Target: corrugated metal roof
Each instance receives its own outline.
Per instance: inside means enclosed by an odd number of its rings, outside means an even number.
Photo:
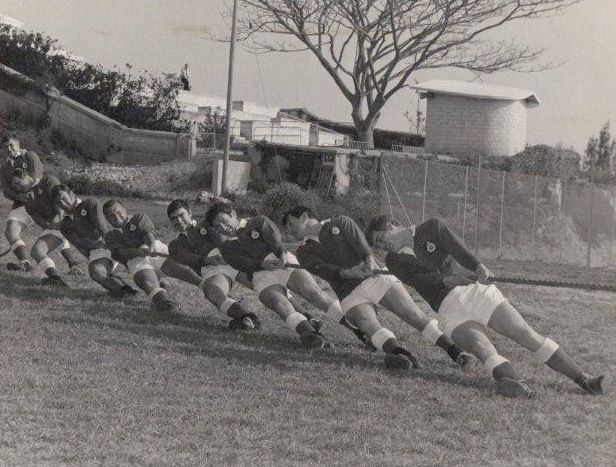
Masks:
[[[526,100],[529,105],[537,106],[541,103],[534,91],[524,89],[479,83],[475,83],[453,80],[431,80],[426,82],[410,86],[410,88],[425,92],[429,92],[452,95],[456,95],[483,99],[506,100]]]

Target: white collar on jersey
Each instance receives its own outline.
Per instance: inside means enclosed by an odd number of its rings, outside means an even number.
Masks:
[[[410,255],[415,256],[415,253],[412,247],[404,246],[400,251],[399,249],[398,253]]]
[[[308,236],[304,237],[303,242],[302,240],[303,244],[305,244],[307,240],[312,240],[318,242],[319,242],[319,236],[317,235],[315,236]],[[321,226],[324,226],[325,224],[329,223],[331,219],[326,219],[321,221],[320,222]]]
[[[245,228],[247,224],[247,219],[242,218],[239,223],[238,228]]]

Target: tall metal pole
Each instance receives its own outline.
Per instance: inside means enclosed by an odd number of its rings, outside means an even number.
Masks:
[[[478,246],[479,226],[480,204],[480,192],[481,172],[482,162],[481,155],[479,155],[479,159],[477,177],[477,194],[476,211],[475,234],[475,255],[479,254],[478,253]]]
[[[533,209],[533,216],[532,235],[531,258],[534,262],[535,256],[535,242],[536,222],[537,200],[537,193],[538,175],[535,175],[534,179],[534,186]]]
[[[505,197],[505,193],[506,173],[504,170],[502,173],[501,203],[500,221],[499,232],[499,239],[497,257],[500,257],[502,254],[502,239],[503,227],[504,215]]]
[[[229,159],[230,140],[232,113],[232,90],[234,67],[234,59],[236,36],[237,10],[238,0],[234,0],[233,4],[232,21],[232,28],[231,32],[229,56],[228,71],[228,78],[226,102],[226,116],[225,137],[225,141],[223,157],[223,167],[222,174],[221,193],[216,193],[219,195],[227,191]]]
[[[586,267],[590,267],[591,261],[591,249],[592,231],[594,199],[594,161],[591,156],[591,186],[590,199],[589,216],[588,237]]]
[[[424,178],[423,194],[422,211],[422,224],[425,220],[426,202],[427,189],[428,167],[429,161],[426,159],[425,163]]]
[[[565,232],[564,226],[565,206],[566,182],[566,178],[563,183],[561,194],[560,218],[560,224],[561,228],[559,257],[559,263],[562,263],[563,249],[564,240]]]
[[[466,221],[467,203],[468,191],[469,169],[470,171],[469,166],[466,167],[464,195],[463,216],[462,236],[462,240],[464,243],[465,239],[465,225]]]

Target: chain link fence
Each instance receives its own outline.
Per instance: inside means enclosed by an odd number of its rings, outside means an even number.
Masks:
[[[616,267],[616,187],[606,185],[482,169],[480,162],[478,167],[459,166],[441,162],[390,156],[383,156],[381,169],[380,197],[383,209],[399,221],[418,223],[437,216],[446,220],[471,249],[482,257],[550,262],[598,267]]]

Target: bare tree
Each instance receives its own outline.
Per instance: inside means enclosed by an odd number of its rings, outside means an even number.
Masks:
[[[386,103],[394,94],[405,86],[409,77],[418,70],[452,67],[467,69],[477,73],[488,73],[505,69],[516,70],[535,61],[542,51],[510,42],[492,42],[486,39],[490,32],[508,23],[554,13],[581,0],[242,0],[238,24],[240,36],[253,52],[287,52],[310,51],[333,80],[352,107],[351,114],[359,139],[372,145],[374,128]]]

